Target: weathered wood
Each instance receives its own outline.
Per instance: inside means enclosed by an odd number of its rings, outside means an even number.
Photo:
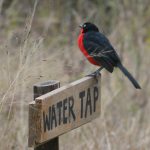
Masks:
[[[42,95],[54,90],[60,87],[60,82],[59,81],[51,80],[49,81],[48,81],[40,83],[35,84],[33,88],[34,92],[34,99]]]
[[[29,132],[28,145],[31,146],[36,145],[36,140],[39,141],[41,129],[41,120],[39,119],[41,114],[41,107],[40,109],[41,105],[39,103],[39,105],[33,101],[33,102],[29,104]]]
[[[32,130],[35,132],[36,131],[37,136],[34,136],[36,142],[41,143],[42,143],[50,139],[52,139],[62,134],[78,127],[94,119],[99,116],[100,112],[100,81],[101,77],[100,75],[97,81],[95,78],[89,77],[85,77],[81,79],[62,87],[41,96],[35,99],[35,107],[37,103],[40,110],[38,111],[39,115],[38,118],[33,118],[35,119],[32,123],[36,125],[38,123],[34,123],[34,121],[40,123],[38,130]],[[33,144],[34,144],[32,140],[30,147]]]
[[[59,141],[58,137],[55,138],[49,141],[48,141],[41,145],[39,145],[38,140],[39,142],[38,138],[41,136],[39,134],[40,134],[41,126],[41,120],[39,119],[41,116],[41,106],[40,102],[36,102],[34,101],[29,104],[29,140],[28,142],[29,146],[36,146],[35,149],[36,150],[50,150],[48,149],[58,150],[59,148]],[[44,83],[39,83],[35,85],[34,86],[33,91],[34,89],[34,99],[38,97],[51,91],[60,87],[60,82],[58,81],[54,81],[50,80],[52,81],[42,82]],[[36,133],[40,133],[38,134]]]

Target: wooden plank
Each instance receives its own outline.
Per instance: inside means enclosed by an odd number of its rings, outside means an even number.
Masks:
[[[85,77],[81,79],[53,91],[39,97],[35,99],[35,104],[41,105],[39,111],[40,115],[38,123],[40,122],[40,127],[41,127],[38,131],[36,130],[38,137],[38,139],[36,135],[35,137],[36,137],[35,141],[39,143],[42,143],[50,139],[52,139],[62,134],[78,127],[94,119],[99,116],[100,112],[100,81],[101,77],[99,76],[100,77],[96,80],[95,78],[89,77]],[[34,120],[37,121],[37,119]]]

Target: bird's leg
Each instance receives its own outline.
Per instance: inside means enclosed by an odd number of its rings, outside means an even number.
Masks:
[[[100,67],[99,69],[88,75],[86,76],[91,76],[96,78],[100,75],[100,71],[104,68],[102,67]]]

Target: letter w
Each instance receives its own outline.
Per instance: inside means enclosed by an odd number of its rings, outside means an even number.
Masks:
[[[48,130],[50,130],[50,123],[51,111],[51,107],[49,107],[49,115],[45,114],[44,110],[43,113],[43,120],[44,132],[46,132],[46,128]]]

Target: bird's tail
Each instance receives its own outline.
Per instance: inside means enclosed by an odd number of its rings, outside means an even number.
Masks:
[[[118,63],[117,65],[120,70],[124,73],[124,75],[128,77],[128,78],[132,83],[136,89],[141,89],[140,85],[138,83],[135,79],[128,71],[121,63]]]

